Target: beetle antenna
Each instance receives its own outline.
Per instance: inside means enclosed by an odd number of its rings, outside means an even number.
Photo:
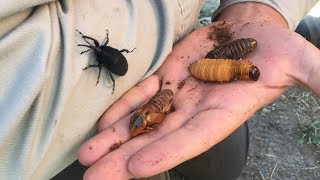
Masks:
[[[87,49],[89,50],[82,51],[80,54],[86,53],[87,52],[93,49]]]
[[[87,47],[91,49],[93,49],[97,51],[100,51],[100,48],[98,48],[95,46],[88,45],[82,44],[78,44],[78,46],[82,46]]]

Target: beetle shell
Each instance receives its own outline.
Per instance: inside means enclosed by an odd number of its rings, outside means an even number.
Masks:
[[[218,82],[222,83],[227,82],[234,80],[240,79],[241,80],[254,80],[254,81],[258,80],[258,79],[260,75],[259,69],[251,62],[247,60],[240,60],[236,61],[231,59],[202,59],[193,63],[189,66],[189,70],[193,77],[200,80],[214,82]]]
[[[98,49],[99,47],[101,51],[95,51],[96,57],[97,55],[96,61],[97,59],[98,63],[103,65],[109,70],[113,73],[120,76],[124,76],[127,73],[128,69],[128,64],[127,60],[123,54],[117,49],[113,48],[109,46],[99,46]]]
[[[82,69],[85,70],[89,68],[99,68],[99,71],[97,79],[96,85],[99,83],[100,75],[103,67],[107,68],[110,72],[109,71],[109,75],[113,83],[113,87],[112,92],[113,94],[115,87],[115,81],[113,75],[110,73],[113,73],[120,76],[124,76],[127,73],[128,69],[128,64],[127,60],[123,54],[122,53],[124,52],[129,53],[133,52],[135,48],[131,51],[130,51],[126,49],[119,50],[109,46],[107,46],[109,42],[109,33],[107,29],[107,35],[106,40],[101,46],[100,44],[97,40],[91,37],[85,35],[81,32],[77,30],[76,31],[82,36],[83,40],[88,44],[78,44],[78,46],[82,46],[90,49],[85,50],[80,53],[81,54],[88,52],[91,50],[93,50],[96,57],[96,60],[98,64],[92,64]],[[93,42],[95,44],[90,43],[89,40]]]
[[[255,39],[251,38],[240,38],[242,39],[237,39],[223,44],[219,46],[213,50],[208,53],[205,57],[206,58],[217,59],[221,58],[226,59],[241,59],[245,57],[257,47],[257,42]]]
[[[130,120],[129,127],[130,133],[133,137],[145,132],[147,132],[160,123],[164,120],[166,116],[170,111],[172,107],[173,95],[175,94],[169,89],[165,89],[158,92],[145,104],[139,107],[134,113]]]

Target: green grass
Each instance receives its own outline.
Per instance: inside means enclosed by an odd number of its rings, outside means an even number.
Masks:
[[[201,9],[199,14],[198,19],[200,19],[204,17],[211,17],[211,13],[212,14],[209,10]]]
[[[309,123],[304,125],[301,130],[302,130],[302,137],[301,142],[305,143],[310,144],[320,145],[320,122],[318,119],[317,121],[313,121]]]

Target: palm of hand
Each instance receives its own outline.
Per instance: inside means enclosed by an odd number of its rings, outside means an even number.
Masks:
[[[127,179],[131,177],[144,177],[153,175],[169,169],[205,151],[229,135],[251,116],[255,111],[274,100],[282,94],[288,86],[293,85],[296,81],[291,77],[294,72],[293,64],[298,63],[298,58],[304,51],[299,49],[304,41],[292,32],[264,23],[259,22],[243,23],[233,23],[231,30],[235,38],[250,37],[255,38],[258,42],[258,46],[255,52],[251,53],[247,59],[252,61],[259,67],[261,75],[257,82],[239,81],[223,84],[201,82],[191,77],[188,71],[189,64],[196,60],[203,58],[213,45],[213,41],[206,39],[211,28],[208,26],[195,31],[174,47],[172,52],[158,71],[153,75],[142,82],[127,93],[110,108],[106,112],[99,122],[100,133],[82,145],[79,151],[79,160],[86,165],[94,165],[85,173],[85,179],[118,179]],[[131,139],[128,130],[128,124],[130,117],[130,112],[146,101],[160,89],[170,88],[175,92],[174,105],[175,111],[169,114],[163,123],[153,131]],[[111,152],[108,148],[119,141],[123,144],[117,149]],[[184,82],[182,88],[180,82]],[[162,87],[159,86],[162,81]]]

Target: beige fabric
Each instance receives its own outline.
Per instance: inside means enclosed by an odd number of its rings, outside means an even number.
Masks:
[[[190,32],[196,20],[203,0],[162,0],[138,1],[116,0],[70,0],[54,1],[28,0],[23,2],[15,0],[3,0],[0,5],[8,8],[0,13],[0,115],[0,179],[48,179],[70,164],[75,160],[79,145],[95,132],[97,121],[105,110],[124,93],[140,81],[154,72],[161,64],[170,51],[175,41]],[[84,42],[76,29],[102,42],[108,28],[110,41],[108,45],[118,49],[137,49],[132,53],[124,54],[128,61],[129,67],[127,74],[123,77],[115,76],[116,85],[114,94],[112,94],[112,83],[105,69],[101,73],[100,83],[96,85],[98,68],[81,71],[86,65],[95,63],[93,53],[86,53],[80,56],[80,52],[86,49],[76,45]]]

